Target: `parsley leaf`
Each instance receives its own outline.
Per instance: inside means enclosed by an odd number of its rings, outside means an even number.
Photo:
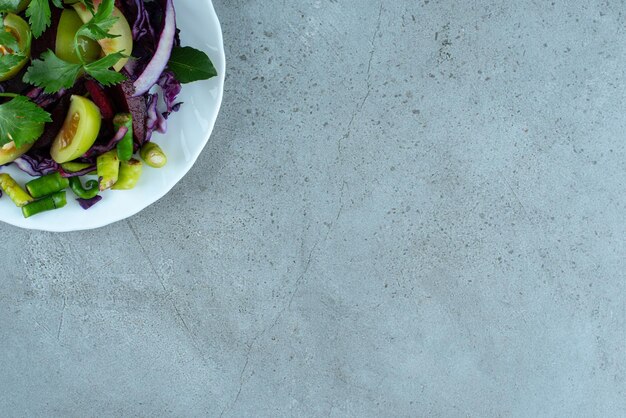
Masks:
[[[175,75],[178,81],[182,83],[188,83],[200,80],[205,80],[217,76],[217,72],[209,57],[203,52],[191,47],[174,47],[172,51],[170,59],[168,63],[168,67]]]
[[[10,54],[12,55],[0,55],[0,74],[4,74],[8,73],[16,66],[22,62],[25,57],[22,55]]]
[[[21,0],[0,0],[0,12],[16,12]]]
[[[67,62],[61,59],[48,49],[39,59],[34,60],[24,76],[23,81],[44,88],[45,93],[54,93],[64,88],[69,88],[73,86],[79,76],[86,73],[105,86],[109,86],[125,80],[125,76],[110,69],[113,65],[126,56],[120,52],[110,54],[92,63],[86,63],[80,54],[81,64],[76,64]],[[91,38],[97,41],[106,38],[113,38],[118,36],[107,33],[119,18],[113,16],[114,6],[114,0],[102,0],[94,14],[93,9],[93,0],[78,0],[92,12],[92,18],[79,28],[74,38],[75,50],[80,51],[78,44],[83,37]],[[56,4],[62,0],[52,0]],[[47,2],[49,0],[35,0]]]
[[[15,52],[20,50],[19,44],[15,36],[14,36],[5,28],[4,21],[1,17],[0,20],[0,45],[11,50]]]
[[[31,0],[31,2],[26,10],[26,15],[29,19],[32,32],[35,38],[40,37],[50,24],[51,22],[51,9],[48,0]]]
[[[125,57],[125,55],[119,52],[116,53],[110,54],[94,62],[85,65],[84,70],[101,84],[105,86],[109,86],[124,81],[127,77],[113,70],[109,69],[121,59]]]
[[[42,54],[39,59],[33,60],[32,64],[28,69],[23,79],[25,82],[44,88],[45,93],[53,93],[57,92],[63,88],[71,88],[82,71],[82,65],[70,63],[59,59],[50,49]]]
[[[40,137],[43,132],[45,123],[52,121],[49,113],[48,113],[24,96],[17,96],[11,100],[0,105],[0,146],[4,146],[12,141],[14,141],[17,148],[29,143],[33,143]]]
[[[97,10],[90,20],[81,27],[76,34],[76,39],[80,36],[85,36],[93,39],[97,41],[106,38],[115,38],[120,35],[115,35],[109,34],[109,31],[119,18],[114,16],[113,17],[114,4],[114,0],[103,0],[99,5]]]
[[[25,13],[29,20],[29,21],[33,35],[36,38],[40,37],[51,24],[51,10],[49,0],[31,0],[31,1],[27,8]],[[63,0],[52,0],[53,4],[58,8],[63,8]],[[10,0],[0,0],[0,5],[2,1],[12,1]]]
[[[0,15],[0,45],[4,48],[5,54],[0,54],[0,75],[5,75],[11,71],[16,66],[22,62],[25,58],[24,54],[22,53],[18,41],[14,35],[6,29],[2,18]]]
[[[54,93],[59,91],[64,88],[71,88],[83,71],[88,74],[102,84],[108,86],[124,81],[127,78],[123,75],[110,69],[118,60],[125,56],[120,52],[108,55],[94,62],[85,65],[69,63],[59,58],[49,49],[39,59],[34,60],[24,76],[23,81],[44,88],[45,93]]]

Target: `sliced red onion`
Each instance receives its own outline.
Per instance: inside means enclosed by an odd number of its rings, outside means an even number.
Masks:
[[[146,120],[145,142],[150,142],[152,135],[157,128],[158,124],[158,115],[159,113],[157,108],[158,102],[158,93],[148,94],[147,97]]]
[[[91,165],[85,169],[78,171],[74,172],[70,172],[63,170],[61,166],[58,170],[61,176],[62,177],[67,178],[76,177],[80,177],[88,174],[92,172],[96,171],[97,168],[95,164]]]
[[[102,200],[102,196],[98,195],[93,198],[89,199],[85,199],[79,198],[76,199],[79,204],[84,210],[88,210],[90,208],[94,205]]]
[[[58,171],[59,165],[50,158],[34,158],[28,155],[23,155],[14,160],[15,165],[20,169],[31,176],[36,177],[45,175],[53,173]]]
[[[33,100],[37,98],[42,94],[44,90],[41,88],[37,87],[33,87],[33,88],[26,92],[25,95],[31,99]]]
[[[163,92],[163,97],[166,107],[166,111],[165,113],[169,116],[173,109],[176,104],[176,98],[180,93],[182,89],[182,85],[175,77],[173,73],[169,70],[165,70],[160,77],[157,83],[161,88]]]
[[[104,144],[98,144],[91,147],[81,158],[88,159],[93,157],[98,156],[113,149],[124,137],[128,131],[128,128],[124,126],[121,126],[113,137],[108,143]]]
[[[176,32],[176,20],[173,0],[166,0],[163,29],[160,35],[158,45],[153,57],[143,72],[134,83],[135,92],[134,97],[140,96],[149,91],[152,86],[156,84],[168,63],[174,43]]]

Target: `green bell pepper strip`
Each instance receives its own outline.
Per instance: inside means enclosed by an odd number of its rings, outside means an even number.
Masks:
[[[40,198],[65,189],[69,186],[69,180],[63,177],[57,172],[40,177],[26,183],[26,188],[33,198]]]
[[[140,152],[141,157],[148,166],[155,168],[160,168],[164,166],[167,162],[167,157],[161,148],[157,144],[152,142],[147,142],[142,148]]]
[[[76,196],[83,199],[91,199],[95,197],[99,191],[99,182],[96,180],[90,180],[85,183],[85,187],[87,187],[87,189],[84,188],[79,177],[71,177],[69,179],[70,187]]]
[[[61,191],[55,193],[36,201],[30,203],[22,207],[22,212],[24,217],[28,218],[32,216],[43,212],[60,208],[64,207],[67,203],[66,198],[66,191]]]
[[[121,141],[116,145],[118,157],[120,161],[129,161],[133,154],[133,122],[132,115],[128,113],[122,113],[114,116],[113,120],[113,124],[116,131],[122,127],[126,127],[128,129],[127,132]]]
[[[30,196],[27,192],[23,190],[15,180],[8,174],[2,173],[0,176],[0,187],[18,207],[23,207],[29,203],[34,201],[34,198]]]
[[[141,161],[135,159],[131,159],[129,162],[122,161],[120,165],[120,171],[118,180],[112,188],[114,190],[129,190],[134,188],[141,177],[143,165]]]
[[[112,187],[117,182],[119,174],[120,162],[116,150],[112,150],[101,155],[97,159],[97,174],[99,178],[99,188],[101,192]]]

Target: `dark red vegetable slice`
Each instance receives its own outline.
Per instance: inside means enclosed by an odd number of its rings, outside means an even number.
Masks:
[[[113,107],[111,100],[108,95],[105,91],[103,87],[97,82],[88,78],[85,82],[85,86],[91,97],[91,100],[97,105],[100,110],[103,119],[108,120],[112,119],[115,113]]]
[[[101,201],[102,200],[102,196],[98,195],[93,198],[89,199],[84,199],[78,198],[76,199],[79,204],[84,210],[88,210],[89,209],[97,203]]]
[[[109,95],[112,99],[118,113],[131,113],[133,120],[133,134],[136,143],[141,145],[146,141],[146,115],[147,109],[145,96],[133,97],[134,89],[133,84],[129,79],[123,82],[106,90]]]

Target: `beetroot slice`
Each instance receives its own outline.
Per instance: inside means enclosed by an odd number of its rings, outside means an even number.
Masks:
[[[90,95],[93,102],[97,105],[100,110],[102,118],[106,120],[112,119],[114,115],[114,111],[112,103],[109,97],[104,90],[104,88],[100,84],[93,80],[87,79],[85,82],[85,86]]]
[[[142,145],[146,139],[146,115],[147,109],[145,96],[133,97],[134,89],[132,81],[126,80],[121,83],[106,89],[106,91],[113,101],[118,112],[126,112],[131,113],[133,120],[133,135],[136,143]]]

